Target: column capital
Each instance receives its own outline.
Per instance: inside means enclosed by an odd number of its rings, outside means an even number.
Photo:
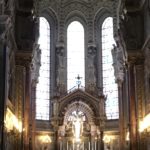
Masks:
[[[129,68],[130,67],[136,65],[143,64],[144,62],[144,57],[143,53],[139,52],[134,53],[136,52],[132,53],[133,52],[129,53],[128,58],[127,64]]]
[[[16,64],[22,66],[26,67],[30,67],[32,60],[32,53],[24,52],[22,52],[18,53],[17,51],[16,56]]]

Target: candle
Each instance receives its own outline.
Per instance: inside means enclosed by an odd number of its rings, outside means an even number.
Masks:
[[[90,150],[90,141],[89,143],[89,150]]]
[[[62,150],[62,142],[60,142],[60,150]]]
[[[73,150],[74,150],[74,140],[73,142]]]
[[[68,150],[68,140],[67,142],[67,150]]]
[[[95,142],[95,150],[96,150],[96,140]]]
[[[84,150],[84,141],[83,143],[83,150]]]
[[[61,150],[61,141],[59,144],[59,149]]]

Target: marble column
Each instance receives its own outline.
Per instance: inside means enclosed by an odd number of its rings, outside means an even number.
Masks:
[[[136,150],[138,149],[137,140],[137,122],[136,109],[136,105],[135,90],[135,79],[134,68],[134,64],[132,63],[130,63],[128,68],[129,72],[128,77],[129,75],[129,114],[130,118],[129,116],[130,120],[129,118],[130,122],[129,128],[130,134],[130,150]]]

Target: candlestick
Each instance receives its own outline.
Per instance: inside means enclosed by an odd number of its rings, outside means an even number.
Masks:
[[[96,140],[95,142],[95,150],[96,150]]]
[[[90,150],[90,141],[89,143],[89,150]]]
[[[84,141],[83,143],[83,150],[84,150]]]
[[[67,142],[67,150],[68,150],[68,140]]]

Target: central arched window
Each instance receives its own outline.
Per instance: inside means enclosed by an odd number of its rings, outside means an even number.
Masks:
[[[39,75],[39,83],[37,84],[36,91],[36,119],[45,120],[49,120],[49,115],[50,109],[49,111],[50,99],[50,64],[50,26],[48,22],[45,18],[41,17],[40,18],[40,34],[39,41],[41,52],[41,65]]]
[[[113,47],[113,43],[114,45],[115,43],[113,36],[113,18],[111,17],[109,17],[105,19],[102,25],[102,59],[103,77],[103,81],[104,93],[107,97],[106,104],[106,111],[107,119],[118,119],[119,115],[118,110],[118,90],[117,85],[115,82],[114,69],[112,65],[113,63],[112,55],[111,51]]]
[[[73,21],[73,22],[69,24],[67,31],[67,89],[69,90],[73,88],[73,87],[77,87],[77,84],[81,84],[79,83],[77,83],[77,77],[80,76],[81,78],[80,80],[82,86],[85,86],[85,67],[84,50],[84,29],[80,22],[76,21]]]

